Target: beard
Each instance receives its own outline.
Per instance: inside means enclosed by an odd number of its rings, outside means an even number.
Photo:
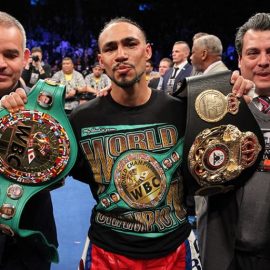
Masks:
[[[116,85],[124,89],[132,87],[134,84],[140,81],[145,72],[146,71],[142,71],[142,72],[138,74],[134,66],[130,64],[129,64],[136,72],[136,74],[134,78],[129,80],[124,77],[120,80],[117,80],[114,75],[108,77],[116,84]],[[113,68],[113,71],[115,71],[119,64]]]

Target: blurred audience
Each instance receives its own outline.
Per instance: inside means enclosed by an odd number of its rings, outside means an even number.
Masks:
[[[161,90],[163,81],[163,77],[166,71],[171,67],[172,67],[173,63],[171,59],[169,58],[162,58],[159,65],[159,76],[151,79],[148,84],[149,87],[156,89]]]
[[[146,81],[149,82],[152,78],[156,78],[159,77],[159,73],[156,71],[154,71],[154,64],[152,60],[150,59],[149,58],[146,62],[146,67],[145,71]]]
[[[80,104],[84,103],[85,101],[90,100],[96,97],[98,92],[101,91],[107,91],[110,89],[111,85],[111,81],[109,77],[105,74],[103,69],[97,61],[92,67],[92,73],[90,74],[85,77],[86,87],[78,91],[80,93],[78,94],[79,98]]]
[[[78,95],[78,92],[82,91],[86,86],[84,78],[82,74],[74,69],[74,65],[73,60],[69,57],[64,57],[62,61],[62,69],[54,74],[52,78],[52,80],[53,80],[59,83],[66,85],[65,107],[65,112],[69,115],[73,109],[79,105]]]
[[[11,3],[3,3],[2,10],[10,8],[11,14],[15,13],[23,23],[27,34],[27,46],[30,50],[34,47],[41,47],[43,52],[43,63],[51,65],[52,75],[61,69],[61,62],[64,57],[71,57],[74,63],[74,69],[81,72],[85,78],[91,71],[91,66],[96,62],[98,50],[97,45],[97,37],[98,33],[105,21],[108,21],[110,17],[120,16],[124,14],[131,17],[143,25],[153,49],[153,60],[154,66],[158,66],[161,59],[165,57],[171,58],[171,44],[176,40],[182,40],[187,42],[191,47],[193,35],[198,32],[203,31],[210,31],[222,39],[224,51],[222,57],[222,59],[229,69],[237,69],[237,54],[233,45],[235,28],[233,22],[230,23],[231,27],[223,24],[226,20],[218,17],[216,11],[212,5],[208,5],[207,10],[207,17],[205,12],[201,12],[204,4],[192,5],[188,7],[189,12],[178,15],[179,10],[187,8],[181,1],[170,1],[170,3],[166,3],[167,9],[164,9],[164,5],[163,1],[153,1],[147,9],[143,8],[137,1],[128,1],[128,4],[123,1],[112,4],[106,3],[106,7],[97,5],[89,5],[89,1],[71,1],[67,2],[63,0],[55,1],[50,0],[30,1],[23,1],[15,0]],[[259,4],[254,0],[249,3],[250,9],[257,8]],[[146,13],[148,17],[159,18],[158,25],[151,20],[145,20]],[[16,2],[21,4],[19,10],[16,10]],[[160,16],[160,11],[165,12],[164,16]],[[153,31],[153,27],[157,26],[158,31]],[[196,16],[190,16],[190,14],[196,14]],[[234,7],[239,5],[235,2]],[[211,25],[211,21],[216,22]]]
[[[190,53],[190,48],[187,42],[183,41],[176,41],[173,46],[172,51],[172,55],[173,67],[169,68],[165,73],[163,77],[163,79],[162,90],[163,90],[169,94],[173,94],[178,88],[180,88],[183,81],[186,77],[190,76],[190,75],[192,71],[192,66],[188,61],[188,60]]]
[[[51,67],[50,65],[43,62],[43,58],[42,49],[39,47],[33,47],[31,51],[31,55],[22,73],[22,77],[28,87],[31,87],[36,84],[36,83],[39,79],[43,79],[51,77]]]

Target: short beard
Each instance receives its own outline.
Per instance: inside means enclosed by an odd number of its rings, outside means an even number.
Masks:
[[[112,81],[118,86],[124,89],[130,88],[131,87],[136,83],[140,81],[142,77],[145,73],[145,71],[144,71],[139,74],[136,73],[136,74],[135,78],[129,81],[125,80],[121,81],[115,79],[114,75],[110,76],[112,77],[109,76]],[[134,68],[135,70],[135,67]]]

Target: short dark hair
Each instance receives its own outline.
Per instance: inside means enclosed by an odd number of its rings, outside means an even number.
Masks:
[[[71,61],[73,64],[73,61],[71,57],[65,57],[62,59],[62,63],[64,61]]]
[[[251,29],[257,31],[265,31],[270,30],[270,13],[258,13],[253,16],[249,18],[247,22],[245,22],[242,26],[238,28],[235,39],[235,45],[238,55],[240,55],[242,54],[243,44],[243,39],[246,32]]]
[[[99,66],[100,68],[101,66],[99,62],[96,62],[90,67],[94,68]]]
[[[31,49],[31,53],[39,52],[42,53],[42,51],[41,47],[34,47]]]
[[[135,26],[136,27],[142,32],[145,42],[147,42],[146,34],[142,27],[136,22],[128,18],[124,17],[117,17],[112,19],[108,22],[106,23],[105,24],[98,37],[98,45],[99,43],[100,37],[101,35],[106,29],[107,28],[111,25],[115,23],[120,23],[122,22],[130,24]]]

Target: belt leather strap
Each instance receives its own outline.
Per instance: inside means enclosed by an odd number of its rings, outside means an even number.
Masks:
[[[46,254],[49,261],[58,262],[58,257],[57,248],[52,244],[48,242],[42,232],[24,229],[19,228],[20,221],[25,205],[32,196],[42,190],[48,188],[64,178],[68,173],[74,164],[77,156],[77,146],[75,137],[68,119],[64,110],[64,102],[65,86],[53,82],[49,80],[39,80],[28,95],[28,101],[25,106],[25,110],[15,113],[10,113],[3,108],[0,112],[0,210],[0,228],[2,232],[12,236],[17,235],[21,237],[26,237],[33,240]]]
[[[198,195],[210,195],[218,193],[223,193],[235,188],[240,185],[249,178],[256,169],[263,154],[264,143],[264,139],[258,124],[243,98],[238,99],[232,92],[232,86],[230,83],[231,71],[225,71],[210,75],[206,75],[190,77],[186,78],[182,87],[175,95],[183,99],[183,93],[186,93],[188,106],[186,130],[183,157],[189,157],[183,160],[183,170],[184,176],[187,180],[190,193]]]

